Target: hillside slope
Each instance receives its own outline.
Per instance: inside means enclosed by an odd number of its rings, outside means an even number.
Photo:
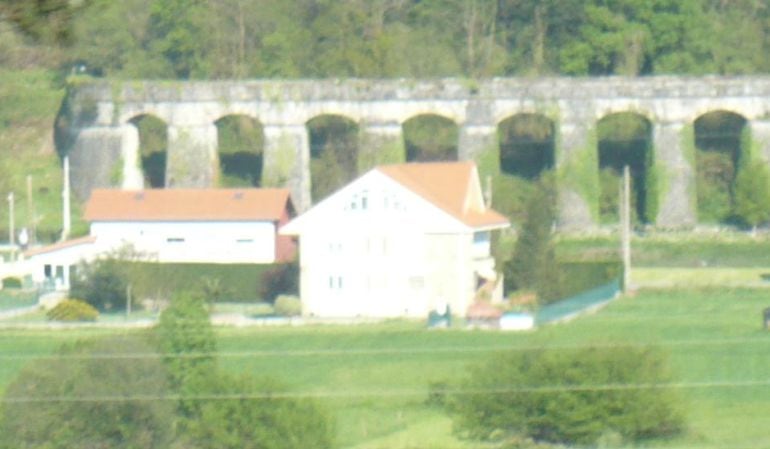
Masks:
[[[54,72],[43,70],[12,70],[0,69],[0,200],[0,242],[8,241],[9,215],[8,193],[13,192],[15,199],[14,215],[16,230],[24,227],[35,228],[38,241],[47,242],[57,240],[61,231],[61,191],[62,179],[61,164],[54,147],[53,126],[58,109],[64,95],[63,83],[57,79]],[[85,232],[85,227],[79,217],[79,205],[73,201],[73,226],[78,234]],[[27,201],[27,176],[31,176],[32,190],[32,202]]]

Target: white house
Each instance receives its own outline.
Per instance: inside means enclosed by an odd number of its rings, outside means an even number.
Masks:
[[[23,253],[24,260],[15,263],[22,272],[30,274],[34,283],[40,284],[47,283],[57,290],[69,288],[72,275],[75,266],[82,261],[90,261],[109,249],[98,244],[94,236],[87,236],[42,247],[33,248]]]
[[[496,275],[490,249],[490,231],[509,227],[508,219],[485,206],[476,165],[471,162],[442,162],[437,163],[416,163],[382,166],[368,172],[281,228],[281,234],[299,236],[301,276],[300,289],[304,315],[326,317],[425,317],[430,311],[449,306],[454,314],[464,315],[479,286]]]
[[[85,219],[91,223],[89,236],[28,250],[19,266],[39,283],[50,282],[60,289],[69,289],[71,272],[80,261],[90,260],[129,245],[137,252],[145,255],[149,260],[171,263],[216,263],[231,264],[242,263],[265,264],[292,260],[296,252],[294,238],[278,235],[278,228],[295,215],[288,189],[249,189],[166,189],[134,191],[94,189],[85,209]]]
[[[157,262],[191,263],[243,263],[264,264],[291,260],[294,254],[294,244],[291,238],[279,236],[277,230],[295,214],[288,189],[250,189],[160,189],[136,191],[95,189],[87,203],[84,216],[90,224],[90,234],[105,246],[116,248],[126,244],[132,245],[137,252],[150,254]]]

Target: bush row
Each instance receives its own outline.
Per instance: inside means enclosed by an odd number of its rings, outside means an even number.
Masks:
[[[602,261],[560,261],[559,264],[561,274],[560,279],[560,299],[566,298],[606,284],[622,276],[623,270],[622,262],[618,260],[606,260]]]

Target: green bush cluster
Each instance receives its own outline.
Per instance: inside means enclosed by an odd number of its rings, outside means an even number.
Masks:
[[[70,292],[74,297],[81,298],[99,311],[110,311],[122,309],[126,306],[128,280],[118,261],[113,259],[105,259],[86,264],[82,264],[78,267],[77,274],[72,280]]]
[[[261,274],[259,290],[259,296],[263,301],[271,303],[275,302],[278,297],[283,294],[290,295],[295,295],[299,293],[299,267],[297,261],[292,263],[276,264],[271,266]]]
[[[8,277],[2,279],[2,288],[5,289],[20,289],[22,286],[22,281],[20,278],[16,277]]]
[[[629,347],[539,350],[527,352],[519,351],[495,358],[473,370],[452,400],[451,407],[458,428],[470,437],[485,440],[503,440],[514,437],[530,438],[537,442],[577,445],[591,445],[609,438],[631,442],[672,436],[683,430],[684,418],[677,406],[678,396],[670,386],[671,378],[665,357],[652,349]]]
[[[63,321],[67,322],[80,321],[95,321],[99,314],[96,308],[84,301],[76,299],[65,299],[47,312],[46,317],[52,321]]]
[[[291,295],[279,295],[276,299],[274,305],[274,310],[276,314],[289,317],[301,315],[302,309],[300,300],[297,296]]]

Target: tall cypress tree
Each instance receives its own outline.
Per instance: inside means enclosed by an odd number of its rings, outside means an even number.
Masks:
[[[559,290],[559,276],[553,243],[553,225],[555,217],[555,195],[547,178],[542,178],[527,202],[526,216],[519,231],[512,258],[505,264],[506,290],[530,289],[537,293],[539,302],[548,301],[558,298]]]

